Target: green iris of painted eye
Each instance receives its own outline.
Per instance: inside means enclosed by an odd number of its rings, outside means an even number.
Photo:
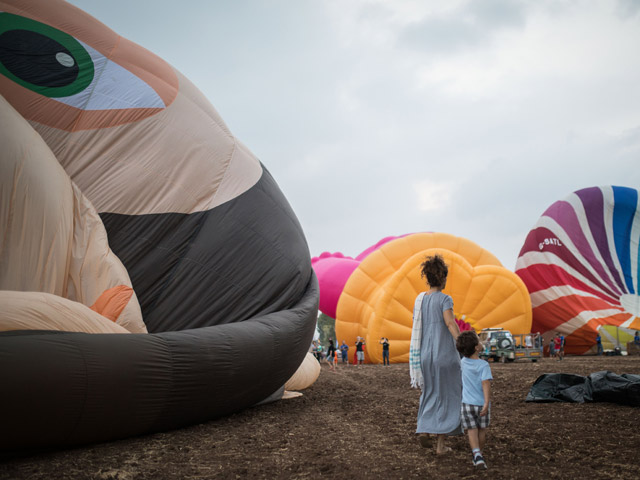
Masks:
[[[0,74],[33,91],[48,97],[65,97],[77,94],[89,86],[94,78],[94,67],[92,59],[84,47],[73,37],[59,30],[39,22],[23,17],[7,13],[0,13]]]

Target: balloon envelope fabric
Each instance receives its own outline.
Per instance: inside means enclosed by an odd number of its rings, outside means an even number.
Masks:
[[[596,334],[601,333],[604,348],[614,348],[619,342],[624,348],[623,338],[629,338],[633,331],[640,329],[639,263],[640,233],[640,212],[637,189],[617,186],[603,186],[582,189],[551,205],[544,213],[529,233],[519,255],[515,272],[522,278],[531,294],[533,310],[533,328],[542,332],[556,331],[565,335],[567,353],[581,354],[596,351]]]
[[[347,258],[340,254],[324,254],[311,260],[319,279],[321,306],[330,310],[335,304],[337,341],[354,345],[357,336],[363,337],[367,345],[367,362],[382,363],[381,347],[376,348],[381,337],[389,338],[390,345],[390,361],[398,363],[408,362],[413,308],[416,296],[427,288],[420,274],[420,265],[428,255],[441,254],[449,267],[449,275],[444,292],[453,297],[455,318],[462,319],[478,331],[490,327],[505,327],[515,334],[531,332],[531,304],[525,285],[515,274],[502,266],[496,257],[470,240],[443,233],[417,233],[394,237],[387,237],[355,259]]]
[[[265,167],[231,132],[201,92],[165,61],[121,36],[76,7],[60,0],[0,1],[0,120],[3,130],[0,224],[5,242],[0,249],[0,289],[20,292],[0,339],[0,409],[11,413],[3,424],[0,449],[73,445],[169,429],[223,415],[282,395],[283,386],[303,362],[313,335],[317,314],[318,291],[304,234],[292,209]],[[61,307],[72,312],[73,326],[65,327]],[[42,311],[20,317],[19,309],[36,306]],[[90,325],[96,314],[104,316],[103,326]],[[126,317],[127,322],[109,329],[109,323]],[[124,333],[87,333],[106,330]]]

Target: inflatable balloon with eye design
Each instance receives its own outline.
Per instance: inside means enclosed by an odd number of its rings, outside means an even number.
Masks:
[[[76,7],[59,0],[0,1],[0,171],[2,203],[0,209],[0,382],[3,386],[0,409],[12,413],[3,424],[0,448],[74,445],[169,429],[208,420],[264,401],[283,397],[284,385],[293,375],[297,389],[310,385],[318,375],[317,362],[305,361],[316,323],[318,290],[304,235],[292,209],[265,167],[231,132],[203,95],[182,75],[157,56],[122,37]]]

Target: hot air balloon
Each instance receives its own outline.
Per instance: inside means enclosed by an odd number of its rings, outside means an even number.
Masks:
[[[386,237],[354,258],[326,252],[311,261],[320,283],[320,310],[336,319],[336,337],[353,345],[357,336],[365,337],[369,362],[382,363],[382,353],[374,346],[382,336],[390,340],[390,362],[408,362],[413,307],[417,294],[427,289],[420,275],[420,265],[426,257],[437,253],[442,255],[449,267],[449,275],[446,287],[443,291],[453,298],[455,315],[461,325],[467,324],[478,331],[484,328],[499,327],[508,329],[515,334],[529,333],[531,326],[531,304],[525,285],[514,273],[503,267],[496,257],[470,240],[443,233],[416,233],[395,237]]]
[[[1,411],[10,412],[3,423],[0,449],[76,445],[165,430],[212,419],[267,400],[282,398],[285,383],[294,376],[296,389],[317,379],[317,366],[306,359],[317,316],[318,290],[305,238],[296,216],[267,169],[231,132],[203,95],[181,74],[157,56],[122,37],[76,7],[59,0],[0,1],[0,193],[2,200],[0,211],[0,357]],[[311,365],[307,375],[295,375],[301,365]]]
[[[602,186],[582,189],[552,204],[543,214],[528,235],[518,257],[516,272],[523,280],[531,294],[533,310],[533,328],[542,332],[555,331],[565,335],[566,353],[581,354],[595,351],[597,331],[601,333],[604,348],[623,347],[632,338],[634,330],[640,330],[639,262],[640,224],[640,212],[637,189],[617,186]]]

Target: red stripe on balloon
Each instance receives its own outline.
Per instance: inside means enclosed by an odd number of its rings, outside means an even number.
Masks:
[[[602,310],[619,309],[622,315],[625,315],[623,309],[617,305],[613,305],[603,300],[591,297],[585,297],[578,295],[571,295],[547,302],[533,309],[533,314],[532,331],[540,331],[542,332],[561,328],[563,324],[584,312],[589,312]],[[620,314],[615,314],[604,318],[612,318]],[[610,323],[608,319],[606,323]]]
[[[617,297],[606,295],[605,293],[590,286],[575,277],[559,266],[546,264],[535,264],[526,268],[515,271],[524,282],[531,294],[552,287],[561,286],[567,286],[588,293],[590,293],[605,301],[609,302],[615,305],[620,305]]]
[[[524,253],[532,251],[545,253],[547,263],[538,262],[537,264],[541,265],[552,266],[555,257],[562,259],[565,263],[588,280],[602,289],[605,294],[614,297],[618,297],[621,293],[612,291],[610,287],[601,278],[597,277],[585,267],[583,263],[576,258],[563,244],[544,243],[548,239],[557,239],[556,234],[547,228],[541,227],[531,231],[520,254],[521,257]]]

